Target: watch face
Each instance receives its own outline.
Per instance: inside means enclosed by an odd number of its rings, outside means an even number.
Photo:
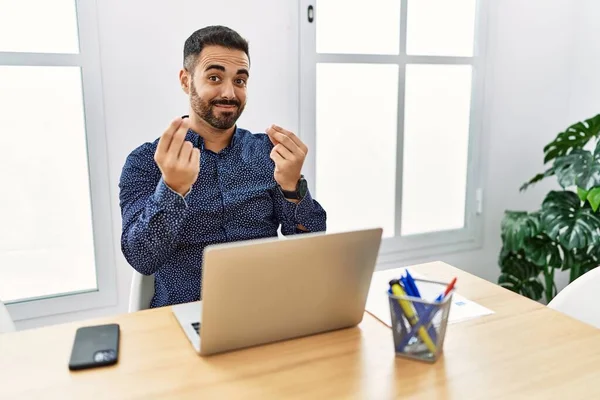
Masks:
[[[307,181],[303,178],[301,178],[298,185],[298,189],[297,190],[299,195],[303,198],[306,194],[308,190]]]

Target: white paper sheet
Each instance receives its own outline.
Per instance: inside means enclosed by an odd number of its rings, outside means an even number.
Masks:
[[[391,320],[389,302],[386,291],[390,280],[399,278],[404,275],[406,268],[398,268],[389,270],[375,272],[372,279],[369,293],[365,310],[391,328]],[[448,320],[448,324],[455,323],[487,315],[495,313],[494,312],[474,302],[469,300],[455,292],[452,298],[452,303]],[[421,297],[428,300],[434,300],[440,293],[430,293],[421,291]],[[419,274],[415,273],[409,268],[411,275],[415,278],[427,279]]]

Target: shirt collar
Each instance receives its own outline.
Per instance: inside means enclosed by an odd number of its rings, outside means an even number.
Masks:
[[[186,140],[187,140],[193,143],[195,147],[199,148],[204,152],[204,139],[197,133],[190,128],[186,135]],[[234,129],[234,133],[232,137],[231,142],[224,150],[227,149],[232,148],[238,144],[241,135],[240,128],[236,125]],[[188,118],[190,115],[185,115],[181,118]]]

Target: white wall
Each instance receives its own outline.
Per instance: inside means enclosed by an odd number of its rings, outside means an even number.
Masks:
[[[100,40],[113,206],[114,240],[117,257],[119,305],[115,307],[19,322],[17,327],[24,328],[110,314],[126,312],[131,271],[120,252],[119,241],[121,221],[118,204],[118,180],[125,157],[135,146],[159,136],[171,118],[186,112],[186,100],[178,85],[177,74],[180,67],[183,42],[192,31],[207,24],[227,24],[250,40],[252,64],[249,104],[240,124],[252,130],[262,130],[270,123],[278,123],[295,130],[298,126],[298,12],[296,1],[269,0],[213,2],[208,9],[205,3],[181,0],[153,4],[140,0],[122,2],[115,0],[98,0],[99,6]],[[485,106],[487,114],[483,147],[485,170],[484,239],[482,248],[474,251],[435,257],[494,282],[498,275],[497,257],[500,247],[500,223],[505,209],[533,210],[538,208],[546,192],[558,185],[551,179],[523,193],[518,192],[520,185],[542,169],[543,147],[559,132],[576,120],[600,113],[600,44],[592,38],[600,37],[600,27],[593,17],[600,14],[600,3],[593,0],[503,0],[492,2],[488,42],[488,63],[491,68],[486,78],[487,97]]]
[[[577,0],[574,17],[575,25],[575,39],[573,43],[572,81],[569,118],[574,121],[585,119],[600,113],[600,39],[600,25],[599,21],[600,11],[600,1],[594,0]]]

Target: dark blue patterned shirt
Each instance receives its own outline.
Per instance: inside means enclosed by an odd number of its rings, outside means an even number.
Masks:
[[[268,237],[276,237],[279,226],[284,235],[300,233],[296,225],[301,224],[311,232],[326,231],[326,213],[317,201],[313,200],[309,192],[298,204],[285,200],[274,179],[274,163],[269,157],[273,146],[266,134],[256,134],[237,128],[229,146],[217,154],[204,148],[203,139],[190,129],[185,138],[201,149],[200,174],[190,192],[184,197],[171,190],[162,180],[160,171],[154,160],[158,139],[152,143],[146,143],[134,150],[127,158],[120,180],[120,202],[122,217],[122,230],[121,245],[123,254],[132,267],[144,275],[155,274],[155,294],[150,306],[155,307],[200,300],[201,296],[201,271],[203,252],[206,245]]]

